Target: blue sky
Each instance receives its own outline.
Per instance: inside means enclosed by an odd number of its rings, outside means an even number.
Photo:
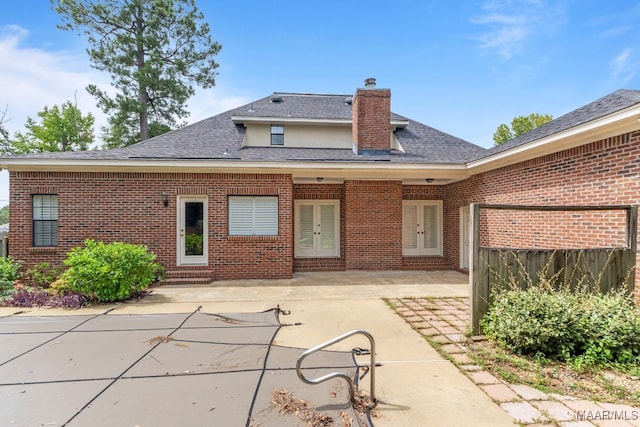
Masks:
[[[220,66],[215,88],[199,91],[189,103],[190,123],[268,95],[274,91],[352,94],[367,77],[376,77],[379,87],[391,88],[393,111],[479,145],[490,148],[496,127],[516,116],[537,112],[557,117],[620,88],[640,89],[640,3],[636,1],[566,0],[494,0],[460,1],[443,0],[349,1],[295,2],[280,0],[262,1],[199,1],[198,6],[211,26],[212,34],[223,47],[217,58]],[[7,106],[8,127],[13,131],[22,130],[27,116],[33,117],[45,107],[77,98],[80,109],[96,114],[99,127],[105,120],[84,88],[91,82],[107,88],[109,77],[90,68],[83,39],[76,34],[56,29],[59,19],[46,0],[4,1],[0,24],[0,110]],[[0,205],[8,199],[6,171],[0,175]]]

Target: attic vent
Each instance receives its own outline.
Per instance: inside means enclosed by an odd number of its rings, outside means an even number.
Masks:
[[[353,97],[346,97],[344,101],[346,105],[351,105],[353,102]]]
[[[271,97],[270,101],[273,103],[279,103],[283,101],[283,100],[282,96],[279,96],[275,95]]]

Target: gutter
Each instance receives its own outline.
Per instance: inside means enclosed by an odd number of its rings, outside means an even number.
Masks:
[[[252,173],[267,174],[272,173],[289,174],[295,177],[342,177],[366,179],[411,179],[444,178],[458,181],[469,177],[465,164],[402,164],[386,162],[322,161],[274,162],[230,160],[182,160],[176,159],[158,160],[129,159],[125,160],[79,160],[57,159],[6,159],[0,159],[0,168],[17,172],[36,172],[40,171],[55,172],[117,172],[180,173],[184,172],[195,173]]]

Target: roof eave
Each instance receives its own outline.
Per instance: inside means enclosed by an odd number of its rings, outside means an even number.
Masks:
[[[565,130],[509,149],[501,152],[466,163],[472,176],[473,175],[550,154],[562,151],[586,144],[640,129],[640,103],[631,107]]]
[[[404,180],[409,179],[424,180],[428,178],[455,181],[466,179],[469,175],[465,164],[418,164],[375,162],[319,161],[269,161],[166,159],[88,160],[52,159],[6,158],[0,160],[0,168],[11,171],[83,172],[149,172],[230,173],[278,173],[289,174],[296,178],[326,177],[356,179],[391,179]]]

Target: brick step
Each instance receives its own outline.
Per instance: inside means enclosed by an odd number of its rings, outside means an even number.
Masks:
[[[166,277],[162,284],[167,285],[206,285],[210,283],[214,280],[214,274],[213,270],[207,269],[187,269],[183,268],[179,269],[170,270],[166,272]]]
[[[167,278],[160,284],[170,286],[176,285],[193,286],[201,286],[208,285],[214,280],[211,278],[198,278],[180,277],[175,278]]]
[[[205,277],[210,278],[214,276],[213,270],[207,269],[174,269],[166,271],[166,277],[169,278],[184,277],[199,278],[203,278]]]

